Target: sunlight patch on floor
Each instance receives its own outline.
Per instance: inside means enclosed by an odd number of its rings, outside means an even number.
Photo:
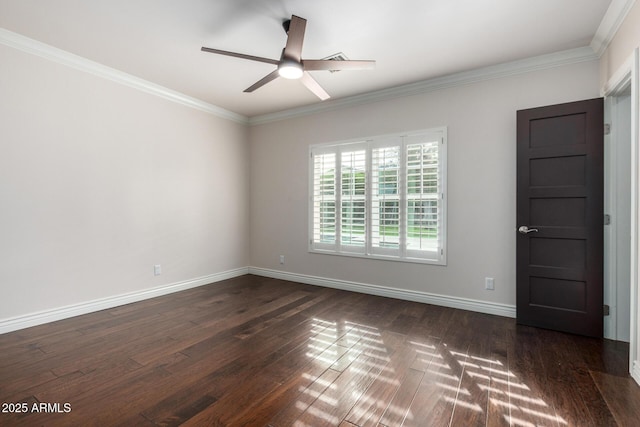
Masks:
[[[417,381],[433,381],[431,386],[439,388],[439,399],[453,406],[451,420],[457,410],[470,410],[477,413],[485,413],[489,409],[473,401],[475,396],[498,408],[504,419],[512,426],[527,426],[550,422],[560,425],[568,425],[567,421],[554,413],[545,400],[538,396],[528,395],[530,388],[524,383],[500,361],[453,349],[445,343],[435,345],[414,340],[406,341],[415,355],[414,362],[419,362],[426,377]],[[367,395],[367,389],[375,380],[395,386],[397,395],[403,384],[395,370],[389,364],[392,359],[383,337],[377,328],[354,322],[332,322],[314,318],[310,329],[314,335],[309,341],[309,357],[328,364],[346,372],[359,379],[349,383],[349,400],[356,403],[348,410],[355,418],[366,418],[367,412],[375,409],[381,415],[380,421],[395,419],[412,420],[414,416],[410,409],[412,398],[406,406],[393,405],[394,396],[390,394],[384,402]],[[307,387],[299,390],[313,400],[335,407],[341,403],[336,399],[327,397],[325,393],[330,390],[337,396],[336,384],[308,375],[306,379],[322,386],[322,391],[315,391]],[[307,404],[300,401],[296,404],[308,417],[312,416],[326,424],[339,424],[342,420],[318,409],[321,405]]]

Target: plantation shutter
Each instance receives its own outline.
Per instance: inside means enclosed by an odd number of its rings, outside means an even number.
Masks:
[[[311,147],[310,178],[310,229],[309,250],[314,251],[355,256],[364,256],[385,259],[446,264],[446,127],[432,130],[408,135],[399,135],[376,138],[365,142],[352,142]]]

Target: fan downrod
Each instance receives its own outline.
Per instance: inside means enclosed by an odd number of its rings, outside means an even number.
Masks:
[[[291,22],[291,19],[286,19],[288,20],[283,21],[282,25],[285,32],[286,33],[287,33],[288,35]]]

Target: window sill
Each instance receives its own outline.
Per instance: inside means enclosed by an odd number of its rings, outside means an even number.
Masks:
[[[337,256],[386,261],[420,264],[443,266],[447,266],[446,258],[446,254],[441,257],[441,259],[436,259],[436,253],[433,252],[434,258],[428,258],[402,257],[374,254],[366,254],[351,252],[339,252],[331,250],[313,249],[309,249],[308,252],[314,254],[319,254]]]

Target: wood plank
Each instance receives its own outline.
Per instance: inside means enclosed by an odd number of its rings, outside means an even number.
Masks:
[[[269,393],[256,400],[253,405],[249,405],[243,408],[228,420],[229,424],[259,425],[278,416],[282,419],[288,412],[284,409],[292,402],[297,402],[306,400],[305,393],[310,394],[316,381],[326,381],[329,376],[332,382],[339,373],[327,368],[329,363],[325,362],[321,359],[312,359],[301,369],[294,369],[292,374],[276,388]],[[294,419],[300,414],[294,414],[289,411],[288,416]],[[272,371],[267,368],[264,372],[270,376]],[[300,413],[304,411],[300,408]]]
[[[598,388],[613,416],[617,425],[622,426],[636,425],[640,419],[640,386],[628,375],[623,376],[613,375],[601,372],[591,371],[590,374]]]
[[[508,364],[507,369],[497,369],[495,373],[498,379],[507,380],[509,384],[509,403],[502,402],[503,410],[509,410],[509,419],[512,424],[535,424],[558,425],[558,421],[555,407],[549,400],[549,388],[545,386],[549,381],[545,374],[541,352],[545,350],[543,345],[540,341],[539,330],[531,327],[519,326],[508,335]]]
[[[494,375],[480,374],[489,380],[487,414],[486,425],[491,426],[507,426],[511,425],[511,421],[510,404],[511,406],[509,383],[509,378],[504,378]],[[506,354],[506,343],[502,342],[498,342],[495,346],[491,358],[495,363],[495,367],[504,367],[508,366]]]
[[[383,333],[383,338],[385,345],[391,348],[400,348],[391,353],[389,361],[384,370],[373,382],[363,395],[359,399],[346,417],[347,420],[354,424],[362,427],[367,426],[376,426],[391,403],[399,388],[409,368],[417,356],[416,349],[406,342],[406,336],[391,332]]]
[[[504,365],[492,358],[493,346],[492,336],[495,328],[499,328],[499,324],[492,316],[475,313],[472,317],[472,322],[477,328],[476,334],[469,342],[467,353],[456,353],[457,358],[463,366],[463,373],[456,399],[456,403],[451,421],[451,425],[482,426],[487,422],[488,401],[489,391],[493,370],[501,369]]]
[[[391,401],[387,406],[380,420],[380,423],[387,426],[402,425],[407,417],[413,422],[413,415],[409,409],[424,375],[424,372],[412,369],[408,369],[405,373],[404,377],[401,381],[400,385]]]
[[[555,419],[560,424],[568,423],[570,425],[597,425],[590,408],[586,404],[579,390],[588,385],[580,383],[580,378],[574,369],[575,357],[562,357],[571,353],[572,340],[568,339],[570,335],[546,330],[539,330],[540,341],[544,343],[544,351],[540,345],[539,354],[543,364],[543,372],[547,380],[547,384],[551,385],[541,399],[556,409]],[[595,387],[588,376],[581,376],[591,382],[590,386]],[[550,414],[546,411],[542,411],[541,418]]]
[[[326,369],[319,377],[313,379],[313,381],[310,385],[303,389],[282,409],[272,418],[266,422],[266,425],[275,427],[278,426],[292,426],[303,415],[317,399],[321,398],[327,400],[328,391],[332,390],[333,385],[340,374],[341,373],[330,369]]]
[[[380,373],[384,365],[381,364],[372,357],[361,354],[345,369],[327,389],[324,393],[315,400],[296,421],[304,425],[337,425],[344,419],[358,399]]]
[[[473,335],[479,331],[472,327],[475,314],[456,310],[457,316],[455,326],[451,323],[447,324],[439,344],[431,350],[426,358],[418,358],[414,367],[418,369],[423,369],[425,373],[419,386],[415,397],[409,408],[409,415],[405,420],[404,425],[411,426],[423,426],[427,421],[435,425],[449,425],[455,408],[463,377],[464,369],[464,362]]]

